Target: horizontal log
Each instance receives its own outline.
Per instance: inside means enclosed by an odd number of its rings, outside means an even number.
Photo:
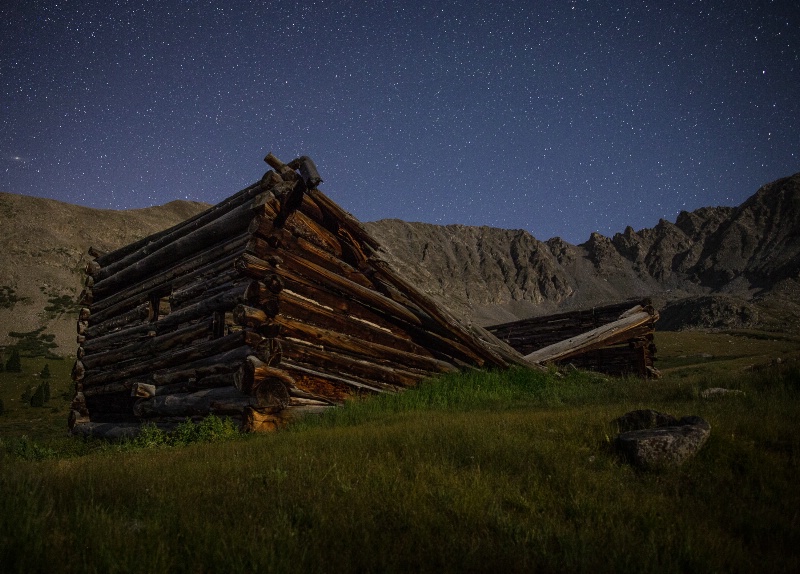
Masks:
[[[88,369],[96,369],[118,364],[126,364],[139,359],[165,353],[175,348],[194,344],[199,339],[206,339],[212,335],[213,320],[208,320],[190,324],[179,329],[149,338],[143,342],[136,342],[114,349],[88,354],[82,359],[84,366]]]
[[[385,314],[399,318],[405,322],[414,325],[421,325],[420,319],[406,308],[375,290],[366,287],[313,263],[294,253],[286,251],[280,251],[284,262],[277,270],[278,275],[283,276],[287,270],[300,275],[320,285],[324,285],[331,289],[338,291],[339,295],[353,299],[366,306],[374,308]]]
[[[430,376],[429,372],[413,371],[409,368],[394,367],[381,365],[375,362],[328,349],[310,345],[303,341],[295,339],[282,339],[281,343],[283,350],[283,361],[290,358],[296,362],[315,366],[320,372],[331,372],[336,375],[346,376],[350,374],[369,380],[373,387],[395,390],[399,387],[405,388],[414,386],[425,377]]]
[[[88,397],[92,397],[98,395],[104,395],[131,391],[137,383],[130,380],[124,381],[116,381],[101,385],[93,386],[86,388],[83,394]]]
[[[386,385],[377,386],[370,380],[349,374],[334,373],[321,371],[317,365],[307,364],[288,358],[281,362],[281,367],[292,375],[298,386],[303,384],[304,379],[311,379],[323,384],[322,388],[315,386],[311,394],[324,397],[332,402],[337,403],[351,396],[355,392],[363,392],[368,394],[394,393],[400,391],[397,387]],[[335,392],[330,392],[331,382],[334,384]]]
[[[200,299],[205,299],[227,290],[238,283],[240,279],[240,275],[231,264],[229,268],[210,275],[206,277],[199,277],[189,283],[178,289],[173,289],[169,298],[170,304],[174,310],[189,304],[197,303]]]
[[[361,272],[357,270],[347,263],[310,242],[287,233],[272,234],[266,238],[254,237],[248,244],[247,251],[262,259],[266,259],[271,256],[277,256],[284,262],[298,256],[318,266],[369,289],[374,289],[372,282]]]
[[[252,201],[263,192],[263,185],[259,182],[251,185],[218,204],[163,231],[153,234],[107,254],[97,256],[99,266],[107,267],[131,254],[138,252],[149,253],[173,241],[177,238],[185,235],[205,226],[209,222],[219,218],[226,213],[239,206]]]
[[[137,376],[145,373],[178,366],[185,363],[191,363],[206,357],[245,346],[257,347],[263,338],[257,334],[246,331],[239,331],[218,339],[214,339],[159,355],[147,360],[137,360],[115,365],[113,369],[103,370],[94,370],[86,375],[83,381],[85,386],[92,386]]]
[[[308,301],[331,310],[332,313],[348,316],[360,322],[392,333],[397,337],[411,341],[411,337],[406,333],[408,323],[349,297],[343,297],[339,291],[332,289],[325,285],[321,285],[299,274],[285,268],[280,270],[280,276],[283,283],[292,293]]]
[[[129,296],[118,301],[113,305],[98,311],[100,304],[93,307],[93,318],[95,323],[103,322],[129,308],[134,305],[146,305],[149,311],[151,311],[152,298],[154,293],[168,294],[171,288],[178,288],[182,281],[200,280],[208,276],[215,276],[215,274],[233,269],[235,259],[239,255],[234,253],[196,271],[196,275],[190,272],[180,277],[174,277],[172,282],[155,286],[145,282],[109,298],[114,301],[121,295]],[[149,291],[144,288],[149,286],[155,287]]]
[[[129,326],[133,323],[137,323],[148,320],[151,310],[150,303],[141,303],[135,307],[119,315],[108,318],[102,322],[99,317],[92,316],[88,322],[88,326],[82,334],[88,337],[97,337],[123,327]]]
[[[134,415],[142,418],[157,416],[186,416],[216,414],[220,415],[236,413],[241,414],[246,407],[255,406],[256,398],[245,395],[233,387],[221,387],[223,388],[208,389],[191,393],[157,396],[147,399],[142,399],[136,402],[133,408]]]
[[[403,337],[371,321],[363,319],[359,316],[335,310],[287,289],[281,293],[279,305],[280,315],[295,319],[299,321],[362,339],[369,342],[391,347],[398,350],[425,356],[432,357],[431,353],[424,347],[412,341],[408,335]]]
[[[249,283],[245,281],[240,283],[229,285],[227,291],[213,296],[207,300],[203,300],[174,311],[157,321],[133,326],[116,332],[88,339],[84,346],[85,350],[94,352],[106,348],[112,348],[122,343],[128,343],[144,338],[149,338],[150,334],[162,334],[184,323],[211,316],[216,311],[229,311],[246,299],[245,298]]]
[[[396,349],[389,346],[371,342],[360,338],[319,327],[295,320],[282,314],[275,318],[274,322],[284,327],[283,336],[301,339],[315,345],[320,345],[327,349],[338,350],[355,356],[359,356],[371,362],[393,368],[410,368],[431,373],[440,373],[453,372],[459,370],[450,363],[433,358],[429,354],[421,355]]]
[[[121,260],[105,268],[94,274],[95,281],[94,290],[95,295],[108,293],[126,285],[136,282],[162,271],[174,264],[208,248],[227,241],[246,230],[254,215],[250,205],[246,204],[236,208],[217,219],[139,258],[133,253],[129,258],[136,258],[136,261]]]
[[[147,277],[134,277],[128,285],[121,287],[107,284],[108,289],[98,290],[97,283],[93,288],[93,298],[92,313],[97,313],[111,307],[117,307],[137,297],[149,298],[150,294],[155,291],[177,289],[203,276],[215,276],[231,267],[235,259],[243,250],[250,236],[247,232],[231,237],[210,248],[197,251],[195,255],[179,260],[170,257],[163,263],[169,267]]]
[[[170,368],[159,370],[148,375],[147,379],[157,386],[164,386],[172,384],[198,382],[212,376],[238,372],[247,356],[252,354],[256,351],[248,346],[241,346],[231,350],[207,355],[194,361]]]

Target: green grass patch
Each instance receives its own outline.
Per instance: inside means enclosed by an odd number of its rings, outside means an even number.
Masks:
[[[792,572],[800,570],[797,473],[800,440],[795,428],[800,412],[800,370],[788,360],[772,367],[726,370],[717,364],[696,374],[684,376],[686,369],[709,367],[701,361],[684,363],[660,380],[614,379],[580,372],[544,373],[522,369],[448,376],[422,383],[417,390],[356,401],[271,435],[238,436],[217,419],[204,430],[188,426],[172,438],[149,429],[137,444],[103,446],[39,434],[22,437],[0,420],[4,448],[0,449],[0,562],[3,572],[478,572],[761,571]],[[697,414],[712,423],[711,438],[699,455],[680,468],[642,473],[619,461],[608,446],[614,432],[609,421],[634,408],[653,408],[679,416]],[[699,395],[711,385],[738,388],[745,393],[710,402]],[[676,337],[666,355],[702,352]],[[41,372],[42,365],[23,361],[23,372]],[[54,389],[60,377],[59,366],[51,365]],[[774,359],[775,347],[753,359]],[[14,379],[4,372],[0,386]]]

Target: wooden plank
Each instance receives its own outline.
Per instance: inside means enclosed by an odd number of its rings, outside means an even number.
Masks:
[[[645,311],[639,311],[628,316],[583,334],[560,342],[538,350],[525,356],[525,359],[533,363],[542,363],[558,361],[587,351],[598,347],[613,344],[630,337],[630,331],[653,320],[653,316]]]

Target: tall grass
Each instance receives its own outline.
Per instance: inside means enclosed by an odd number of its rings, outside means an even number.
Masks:
[[[800,394],[797,369],[770,370],[709,380],[680,377],[660,381],[616,380],[573,371],[564,375],[516,369],[503,373],[468,373],[426,382],[416,390],[348,404],[321,418],[308,419],[280,433],[177,446],[125,449],[109,447],[78,456],[66,451],[34,461],[0,449],[0,571],[9,572],[338,572],[760,571],[791,572],[800,570],[797,469],[800,442],[795,431]],[[698,456],[679,469],[642,473],[618,461],[608,446],[613,430],[608,422],[632,407],[703,416],[712,424],[712,437]],[[717,401],[702,401],[698,391],[718,383],[742,389],[746,394]]]

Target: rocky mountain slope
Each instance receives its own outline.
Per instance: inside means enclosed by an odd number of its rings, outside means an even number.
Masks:
[[[92,246],[102,250],[111,250],[175,224],[208,207],[204,204],[184,201],[174,201],[163,206],[127,211],[98,210],[40,198],[0,193],[0,293],[0,346],[16,342],[9,332],[28,333],[43,328],[42,334],[53,334],[60,354],[72,353],[75,346],[76,299],[82,288],[88,248]]]
[[[387,250],[387,258],[437,298],[461,314],[483,325],[642,296],[653,296],[664,310],[661,328],[693,325],[728,326],[797,327],[800,310],[794,303],[800,293],[800,173],[765,185],[739,207],[707,207],[679,214],[675,223],[663,220],[654,228],[635,231],[630,227],[610,238],[594,233],[584,244],[572,245],[556,237],[543,243],[527,232],[453,225],[447,227],[390,220],[366,224]]]
[[[558,238],[541,242],[525,231],[454,225],[444,226],[388,220],[365,224],[385,248],[384,255],[419,287],[466,319],[484,325],[644,296],[654,297],[663,314],[658,328],[755,326],[781,330],[800,330],[800,249],[800,174],[765,185],[739,207],[708,207],[680,214],[674,223],[662,220],[655,228],[636,231],[630,228],[610,238],[594,233],[584,244],[572,245]],[[82,272],[89,246],[108,251],[170,226],[208,207],[203,204],[181,201],[147,209],[124,211],[97,210],[44,199],[0,193],[0,346],[16,341],[8,332],[54,334],[59,353],[70,354],[74,350],[75,300],[83,284]]]

